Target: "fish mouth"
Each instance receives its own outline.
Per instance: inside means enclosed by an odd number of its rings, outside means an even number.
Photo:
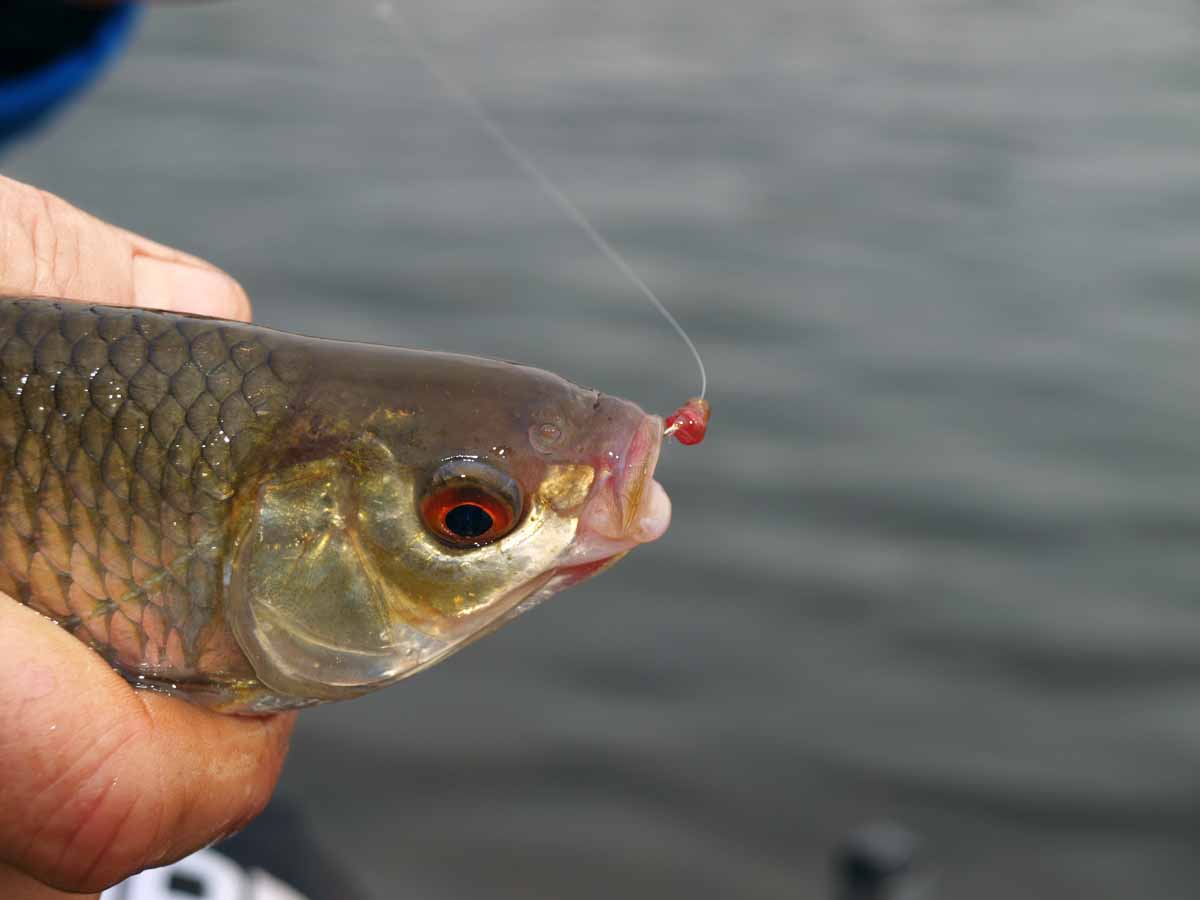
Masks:
[[[663,442],[663,422],[658,416],[645,416],[638,426],[624,452],[618,455],[609,455],[596,467],[597,475],[591,494],[584,507],[576,540],[558,570],[564,574],[578,573],[580,580],[593,574],[637,546],[657,539],[663,535],[670,524],[671,502],[664,488],[653,477]]]

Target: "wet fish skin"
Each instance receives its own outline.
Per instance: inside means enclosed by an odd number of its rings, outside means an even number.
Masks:
[[[222,556],[236,473],[247,471],[289,407],[289,389],[303,379],[296,359],[278,351],[268,332],[236,323],[101,306],[90,307],[33,299],[0,301],[0,589],[59,622],[131,676],[159,673],[177,683],[216,676],[227,683],[255,677],[223,624],[219,605]]]
[[[609,398],[535,369],[489,360],[307,338],[225,320],[43,300],[0,298],[0,589],[54,619],[105,656],[132,683],[177,693],[223,711],[253,713],[354,696],[419,671],[521,612],[542,596],[586,577],[664,529],[670,508],[652,474],[662,423],[626,401]],[[520,486],[524,507],[514,531],[488,547],[448,549],[421,526],[417,500],[434,466],[467,458]]]

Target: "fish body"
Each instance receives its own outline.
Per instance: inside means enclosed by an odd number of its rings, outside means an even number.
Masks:
[[[255,713],[356,696],[424,669],[560,589],[588,577],[667,528],[670,502],[653,477],[663,423],[629,402],[601,395],[543,371],[500,361],[302,337],[242,323],[142,310],[33,299],[0,299],[0,589],[58,622],[99,652],[133,684],[168,691],[226,712]]]

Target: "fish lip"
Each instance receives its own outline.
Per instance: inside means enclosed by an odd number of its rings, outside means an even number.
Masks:
[[[561,569],[593,564],[605,558],[626,553],[636,545],[658,539],[665,531],[670,521],[670,502],[664,489],[653,477],[663,442],[663,424],[660,417],[646,415],[642,420],[620,455],[608,455],[598,463],[596,483],[580,517],[580,532],[575,544],[561,563]]]
[[[647,416],[636,430],[625,452],[623,466],[615,486],[618,498],[623,533],[628,534],[633,527],[636,518],[642,510],[644,493],[653,481],[652,476],[660,454],[664,430],[662,420],[658,417]]]

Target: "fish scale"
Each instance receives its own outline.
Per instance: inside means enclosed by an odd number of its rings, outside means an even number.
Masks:
[[[221,559],[237,468],[261,447],[288,403],[288,386],[299,374],[272,366],[272,342],[262,331],[227,322],[127,309],[83,306],[38,300],[0,300],[0,589],[61,623],[129,676],[141,675],[164,681],[240,679],[253,676],[220,620]]]

